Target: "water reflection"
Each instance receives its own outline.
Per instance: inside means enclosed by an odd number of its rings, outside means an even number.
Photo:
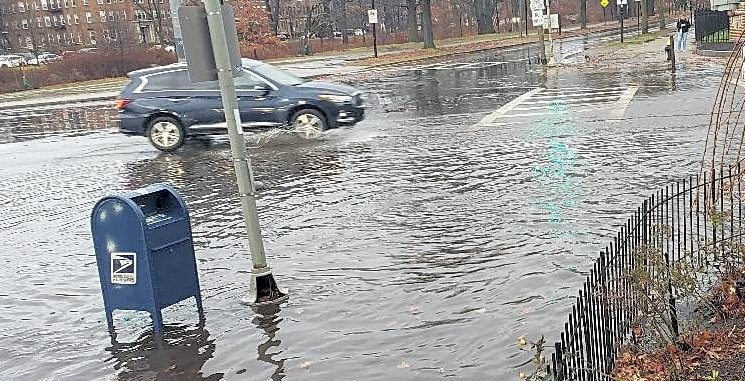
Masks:
[[[286,375],[284,358],[278,358],[282,355],[283,351],[272,352],[275,349],[280,348],[281,342],[277,337],[279,329],[279,325],[283,320],[279,315],[281,309],[279,305],[270,305],[252,308],[256,315],[252,322],[258,328],[263,331],[266,338],[265,342],[259,344],[257,349],[258,353],[257,360],[270,364],[276,368],[271,376],[271,380],[275,381],[279,381],[284,379]]]
[[[202,369],[206,361],[213,357],[216,347],[207,330],[203,326],[195,327],[167,325],[164,329],[162,341],[150,332],[143,333],[138,339],[131,343],[120,343],[112,340],[112,346],[106,349],[112,356],[106,361],[111,363],[116,371],[118,380],[127,380],[146,381],[150,380],[169,381],[214,381],[223,379],[224,373],[217,373],[209,375],[203,374]]]
[[[0,144],[20,141],[63,134],[67,135],[72,134],[105,129],[114,127],[116,113],[114,109],[106,105],[75,107],[68,107],[64,105],[60,107],[39,108],[12,110],[0,110]]]

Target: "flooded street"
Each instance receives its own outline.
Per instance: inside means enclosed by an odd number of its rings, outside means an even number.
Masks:
[[[30,115],[22,110],[0,113],[0,241],[5,243],[0,265],[0,378],[11,380],[436,380],[511,380],[531,356],[514,345],[521,334],[555,340],[589,265],[644,196],[670,181],[695,172],[702,153],[711,106],[721,72],[680,69],[674,80],[668,72],[614,72],[585,74],[571,69],[546,73],[532,62],[535,52],[524,49],[454,58],[358,76],[339,77],[369,94],[368,118],[356,127],[333,130],[313,142],[281,136],[251,135],[250,152],[257,180],[264,183],[257,202],[269,261],[281,286],[290,288],[290,300],[280,306],[252,309],[238,303],[248,289],[250,263],[227,139],[193,142],[174,154],[158,153],[144,138],[119,135],[108,103],[41,109]],[[205,328],[198,327],[190,303],[165,310],[167,347],[158,349],[144,330],[148,322],[137,313],[120,313],[117,323],[124,333],[113,345],[108,336],[89,224],[91,208],[100,197],[157,182],[170,182],[181,192],[190,208],[206,317]]]

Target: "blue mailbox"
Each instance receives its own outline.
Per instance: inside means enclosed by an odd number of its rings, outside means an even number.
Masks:
[[[195,298],[200,320],[204,318],[189,216],[185,203],[171,186],[164,184],[155,184],[126,194],[102,198],[94,207],[91,219],[92,233],[109,332],[114,333],[112,314],[114,310],[135,310],[151,312],[155,333],[162,333],[163,327],[161,309],[191,297]]]

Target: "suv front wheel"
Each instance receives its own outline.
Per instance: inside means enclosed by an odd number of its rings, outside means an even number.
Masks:
[[[313,109],[302,109],[294,114],[291,119],[291,126],[292,131],[302,138],[307,139],[313,139],[321,135],[321,133],[327,129],[326,118],[320,111]]]
[[[154,147],[165,152],[171,152],[181,147],[185,141],[185,130],[178,120],[174,118],[162,116],[160,117],[153,118],[148,125],[147,132],[147,136]]]

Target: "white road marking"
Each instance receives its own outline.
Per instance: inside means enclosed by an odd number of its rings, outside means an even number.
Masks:
[[[608,94],[614,94],[619,96],[625,91],[621,90],[613,90],[611,91],[585,92],[586,93],[558,93],[552,94],[544,93],[536,95],[533,99],[550,98],[573,97],[580,97],[589,95]]]
[[[609,118],[614,119],[621,118],[625,112],[633,97],[640,87],[636,86],[629,86],[624,94],[623,93],[617,102],[616,101],[615,107],[611,113]]]
[[[486,116],[480,121],[474,125],[469,128],[468,127],[468,131],[475,131],[483,128],[490,125],[499,118],[502,117],[514,108],[525,100],[538,93],[545,89],[541,88],[536,88],[519,96],[501,107],[492,113]]]
[[[565,99],[561,100],[554,98],[547,98],[535,100],[533,99],[530,100],[530,104],[537,103],[554,104],[558,103],[565,104],[575,104],[575,102],[585,102],[589,100],[614,100],[619,98],[618,94],[613,96],[588,97],[577,99]]]

